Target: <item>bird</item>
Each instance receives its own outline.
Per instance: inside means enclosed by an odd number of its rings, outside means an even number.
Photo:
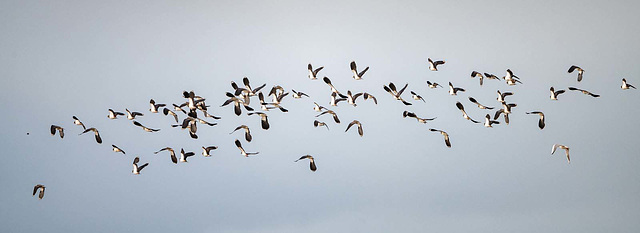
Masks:
[[[541,130],[544,129],[545,125],[545,120],[544,122],[545,117],[543,112],[537,111],[533,111],[531,112],[526,112],[526,114],[536,114],[540,116],[539,122],[538,125]]]
[[[326,110],[328,111],[325,111],[315,116],[318,117],[325,114],[330,114],[332,115],[334,120],[336,123],[340,123],[340,121],[337,115],[334,111],[330,110]]]
[[[61,127],[56,125],[51,125],[50,130],[52,136],[55,135],[56,131],[57,131],[61,139],[62,138],[64,137],[64,128]]]
[[[438,132],[442,135],[444,136],[444,140],[447,147],[451,148],[451,145],[448,133],[447,133],[444,131],[432,128],[428,129],[433,132]]]
[[[258,152],[251,152],[249,153],[244,150],[239,140],[237,138],[235,141],[235,144],[238,148],[243,156],[247,157],[251,155],[256,155],[260,153]]]
[[[624,77],[622,80],[622,84],[621,88],[624,90],[630,89],[631,88],[636,89],[636,87],[630,84],[629,85]]]
[[[452,95],[457,95],[457,93],[458,91],[465,92],[465,89],[457,87],[454,87],[450,81],[449,84],[449,94]]]
[[[219,147],[215,146],[211,146],[207,147],[202,146],[203,151],[202,154],[205,157],[209,157],[211,156],[210,151],[213,150],[217,149]]]
[[[238,116],[240,116],[242,112],[241,108],[241,104],[249,111],[253,111],[253,108],[252,108],[247,105],[244,104],[246,103],[242,100],[236,97],[231,93],[227,92],[226,94],[229,99],[224,102],[221,106],[222,107],[227,105],[231,103],[232,101],[234,104],[234,113]]]
[[[483,81],[484,77],[482,73],[476,71],[472,71],[471,76],[473,78],[478,77],[480,82],[480,86],[484,85],[483,84]]]
[[[262,92],[261,91],[258,95],[259,99],[259,102],[262,110],[265,111],[269,111],[270,109],[274,109],[277,107],[273,106],[269,106],[273,104],[270,104],[265,102],[264,100],[264,96]]]
[[[113,111],[115,110],[109,109],[108,108],[109,114],[107,117],[110,119],[117,119],[117,116],[121,115],[125,115],[124,113],[118,112]]]
[[[484,77],[487,79],[492,79],[499,80],[499,76],[498,78],[496,75],[488,73],[484,73]]]
[[[251,142],[252,138],[249,127],[245,125],[241,125],[237,127],[230,133],[228,134],[231,134],[237,131],[237,130],[244,129],[245,133],[245,139],[247,142]]]
[[[150,163],[146,163],[138,167],[139,157],[135,157],[133,163],[133,168],[132,173],[135,175],[139,175],[142,169],[144,169]]]
[[[324,109],[325,109],[329,110],[327,108],[319,105],[315,102],[314,103],[314,111],[319,112],[320,112]]]
[[[553,100],[559,100],[557,99],[558,95],[565,93],[565,90],[561,90],[555,91],[554,87],[550,87],[550,99]]]
[[[166,148],[163,148],[158,151],[154,152],[154,154],[158,154],[159,152],[164,151],[166,150],[170,152],[171,160],[174,164],[177,164],[177,158],[173,149],[169,147],[164,147]]]
[[[589,95],[593,97],[600,97],[600,95],[591,93],[591,92],[581,89],[573,87],[568,87],[569,90],[575,91],[579,91],[586,95]]]
[[[199,123],[208,125],[209,126],[215,126],[218,124],[216,123],[211,123],[199,118],[195,118]]]
[[[260,116],[261,118],[261,125],[264,130],[268,130],[270,126],[268,120],[267,115],[265,113],[259,112],[251,112],[247,114],[250,115],[256,114]]]
[[[507,73],[503,78],[507,83],[509,85],[515,85],[517,83],[521,83],[523,82],[519,81],[519,77],[515,76],[511,70],[509,69],[507,69]]]
[[[492,120],[491,121],[491,117],[490,114],[486,114],[485,119],[485,121],[484,126],[489,128],[492,127],[492,124],[499,124],[500,122]]]
[[[463,113],[463,118],[464,118],[473,122],[474,123],[481,123],[478,121],[474,120],[468,116],[468,115],[464,109],[464,106],[458,101],[456,104],[457,108]]]
[[[72,117],[74,120],[74,124],[82,126],[85,131],[86,129],[86,128],[84,124],[75,116],[72,116]]]
[[[352,93],[349,89],[347,92],[347,97],[346,99],[347,103],[355,107],[357,104],[355,102],[357,98],[358,97],[362,95],[364,93],[358,93],[354,95],[352,95]]]
[[[184,112],[182,113],[187,114],[186,109],[185,111],[182,107],[186,106],[188,104],[184,103],[180,105],[175,104],[171,104],[174,106],[174,110],[177,111]]]
[[[555,152],[557,148],[564,149],[565,151],[565,155],[566,153],[568,163],[570,163],[570,157],[569,152],[570,148],[566,146],[558,144],[554,144],[552,148],[551,154],[553,155]]]
[[[314,127],[323,126],[324,126],[328,129],[326,130],[329,130],[329,128],[325,122],[321,122],[317,120],[314,120]]]
[[[377,99],[372,95],[368,93],[364,92],[363,96],[365,100],[372,99],[377,106]]]
[[[445,64],[445,61],[444,60],[440,61],[435,61],[435,62],[430,58],[428,58],[429,68],[432,71],[438,71],[437,66],[440,65]]]
[[[208,117],[218,120],[222,118],[214,115],[209,114],[206,110],[202,110],[202,113],[203,111],[205,117]]]
[[[413,91],[410,91],[411,95],[412,93],[412,98],[415,100],[423,100],[421,101],[426,102],[423,97],[417,94]]]
[[[160,130],[161,129],[152,129],[144,126],[140,123],[136,121],[133,121],[133,124],[142,128],[144,131],[149,132],[156,132]]]
[[[433,89],[439,87],[437,86],[442,87],[441,85],[435,82],[431,83],[433,82],[427,81],[427,84],[429,88]]]
[[[308,95],[302,92],[296,92],[296,91],[292,89],[293,95],[292,94],[293,98],[294,98],[298,99],[302,97],[303,96],[309,97]]]
[[[308,69],[309,73],[308,77],[312,80],[313,80],[317,79],[317,75],[324,67],[322,66],[314,70],[311,64],[308,64]]]
[[[405,111],[404,110],[403,115],[404,118],[409,117],[415,118],[419,123],[423,123],[423,124],[428,122],[429,121],[435,120],[438,117],[430,118],[422,118],[418,117],[415,113],[407,111]]]
[[[135,119],[136,116],[143,116],[145,115],[139,112],[132,112],[127,109],[125,109],[127,113],[127,119],[131,120]]]
[[[303,156],[293,162],[297,162],[301,160],[306,159],[310,160],[310,170],[314,172],[317,170],[316,163],[315,165],[314,157],[310,155],[305,155]]]
[[[93,131],[95,136],[96,142],[99,144],[103,143],[102,142],[102,140],[100,136],[99,131],[95,128],[89,128],[87,129],[78,135],[81,135],[90,131]]]
[[[329,78],[325,76],[323,79],[323,80],[326,84],[330,86],[332,92],[337,94],[341,96],[342,98],[346,98],[346,96],[342,95],[332,84],[330,79]]]
[[[486,109],[490,110],[495,108],[493,107],[491,107],[485,106],[476,101],[475,98],[471,97],[468,97],[469,101],[477,105],[478,107],[478,108],[482,109]]]
[[[496,121],[500,114],[504,114],[505,123],[508,125],[509,123],[509,116],[507,115],[511,114],[511,108],[516,106],[518,105],[513,103],[507,104],[504,102],[502,103],[503,107],[503,108],[496,111],[494,118]]]
[[[356,125],[357,125],[358,129],[358,133],[362,138],[363,134],[363,131],[361,123],[357,120],[353,120],[347,127],[348,128],[344,131],[347,132],[350,128],[351,126]]]
[[[244,90],[246,90],[248,96],[255,96],[260,90],[266,86],[266,83],[254,89],[251,88],[249,79],[246,77],[243,78],[243,83],[245,86]],[[242,88],[237,88],[239,89],[236,89],[236,93],[238,92],[238,90],[242,90]]]
[[[124,151],[115,145],[112,144],[112,150],[117,153],[117,152],[121,152],[122,154],[126,154],[125,151]]]
[[[584,71],[583,69],[575,65],[573,65],[568,69],[568,73],[573,73],[576,69],[578,73],[577,81],[580,82],[582,80]]]
[[[334,92],[332,92],[330,96],[331,97],[330,100],[330,106],[337,106],[340,101],[346,101],[348,97],[347,95],[347,98],[337,98],[337,94]]]
[[[195,153],[193,152],[185,152],[183,148],[181,148],[181,151],[180,162],[188,162],[187,159],[187,158],[195,155]]]
[[[169,114],[173,116],[177,124],[178,122],[178,117],[176,113],[172,111],[167,108],[164,108],[163,110],[163,114],[166,115],[168,115]]]
[[[352,61],[350,64],[351,71],[353,72],[353,78],[356,80],[361,80],[363,75],[368,71],[369,67],[367,67],[363,70],[360,72],[357,71],[357,69],[355,61]]]
[[[498,102],[503,103],[505,102],[505,98],[508,96],[510,96],[514,94],[510,92],[501,93],[499,90],[497,92],[498,96],[497,98]]]
[[[45,186],[41,184],[38,184],[34,186],[33,192],[32,196],[36,196],[35,195],[38,191],[39,190],[40,192],[38,196],[39,199],[42,199],[44,197],[44,193],[46,188]]]
[[[404,91],[408,86],[408,82],[400,91],[397,91],[396,86],[391,82],[390,81],[389,86],[383,86],[384,90],[388,92],[390,94],[397,100],[401,101],[403,104],[408,105],[413,105],[410,103],[405,101],[401,96]]]
[[[165,107],[167,105],[165,104],[156,104],[156,102],[152,99],[150,99],[150,112],[154,113],[158,113],[158,109],[161,107]]]

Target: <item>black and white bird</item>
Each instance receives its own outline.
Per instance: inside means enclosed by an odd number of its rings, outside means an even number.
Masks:
[[[515,76],[511,70],[509,69],[507,69],[506,72],[507,72],[505,76],[502,78],[506,81],[508,85],[516,85],[516,83],[521,83],[523,82],[519,81],[519,77]]]
[[[427,81],[427,84],[429,88],[433,89],[438,87],[442,87],[441,88],[443,87],[439,84],[435,82],[431,83],[433,82]]]
[[[202,113],[203,111],[205,117],[209,117],[217,120],[221,119],[221,117],[209,114],[206,110],[202,110]]]
[[[182,108],[188,105],[185,103],[180,104],[182,105],[172,104],[174,108],[175,111],[177,111],[181,112],[185,114],[187,114],[186,110],[185,110]]]
[[[342,94],[335,88],[331,82],[331,81],[328,77],[324,77],[323,80],[326,84],[330,86],[332,92],[337,94],[338,95],[343,98],[345,98],[347,97]]]
[[[135,119],[135,117],[139,116],[143,116],[145,115],[139,112],[132,112],[127,109],[125,109],[127,113],[127,119],[131,120]]]
[[[124,150],[121,149],[115,145],[112,144],[112,150],[117,153],[118,152],[123,153],[121,154],[126,154]]]
[[[584,71],[583,69],[575,65],[573,65],[568,69],[568,73],[572,73],[577,70],[578,75],[577,80],[579,83],[582,80]]]
[[[442,135],[443,135],[445,143],[447,147],[451,148],[451,145],[448,133],[447,133],[444,131],[436,129],[430,128],[429,130],[433,132],[438,132]]]
[[[350,126],[357,125],[358,129],[358,133],[362,138],[363,134],[363,131],[361,123],[357,120],[353,120],[348,126],[345,131],[346,132],[352,127]]]
[[[200,118],[195,118],[199,123],[208,125],[209,126],[215,126],[218,124],[216,123],[211,123],[204,120]]]
[[[176,123],[180,122],[178,121],[178,117],[176,113],[172,111],[167,108],[164,108],[163,110],[163,114],[165,115],[169,115],[169,114],[173,116],[174,118]]]
[[[327,110],[315,116],[318,117],[325,114],[330,114],[332,115],[334,120],[336,123],[340,123],[340,121],[337,115],[334,111],[330,110]]]
[[[477,78],[475,77],[479,78],[480,86],[484,85],[483,84],[484,75],[481,73],[476,71],[472,71],[471,76],[473,78]]]
[[[39,193],[38,198],[41,199],[44,197],[44,193],[46,188],[45,186],[41,184],[38,184],[33,187],[33,192],[32,196],[36,196],[35,195],[39,190]]]
[[[568,87],[569,90],[574,91],[579,91],[586,95],[589,95],[593,97],[600,97],[600,95],[592,93],[586,90],[581,89],[573,87]]]
[[[494,107],[490,107],[480,104],[476,99],[472,97],[468,97],[469,101],[477,105],[478,107],[478,108],[482,109],[486,109],[490,110],[495,108]]]
[[[219,147],[215,146],[211,146],[207,147],[202,146],[203,151],[202,154],[205,157],[209,157],[211,156],[210,152],[213,150],[217,149]]]
[[[184,163],[188,162],[187,159],[187,158],[195,155],[195,153],[193,152],[185,152],[183,148],[181,148],[181,151],[180,162],[186,162]]]
[[[334,92],[332,92],[330,96],[330,103],[329,101],[330,106],[337,106],[339,102],[344,101],[348,100],[346,99],[348,98],[337,98],[337,94]]]
[[[429,68],[429,70],[434,71],[438,71],[437,66],[440,65],[445,64],[445,61],[444,60],[436,61],[435,62],[430,58],[428,58]]]
[[[238,148],[243,156],[247,157],[251,155],[256,155],[260,153],[258,152],[246,152],[243,148],[239,140],[237,138],[235,141],[235,144]]]
[[[624,90],[630,89],[631,88],[636,89],[636,87],[630,84],[629,85],[624,77],[622,80],[622,84],[621,88]]]
[[[165,107],[167,105],[165,104],[156,104],[156,102],[152,99],[150,99],[150,112],[154,113],[158,113],[158,109],[161,107]]]
[[[234,104],[234,113],[238,116],[240,116],[242,112],[241,107],[242,105],[246,110],[251,111],[254,109],[244,103],[246,102],[243,101],[243,100],[236,97],[231,93],[227,92],[226,95],[230,98],[226,100],[221,106],[222,107],[227,105],[233,102]]]
[[[99,131],[95,128],[89,128],[87,129],[78,135],[81,135],[90,131],[94,132],[95,138],[97,143],[100,144],[102,143],[102,140],[100,136]]]
[[[565,93],[565,90],[561,90],[555,91],[554,87],[550,87],[550,99],[553,100],[558,100],[558,95]]]
[[[260,90],[266,86],[266,83],[256,88],[255,89],[251,88],[249,79],[246,77],[243,78],[243,83],[245,86],[245,88],[243,88],[247,91],[247,95],[249,96],[253,96],[257,95],[257,94]],[[236,90],[236,94],[238,91],[239,90]]]
[[[377,106],[377,99],[372,95],[368,93],[364,92],[363,94],[364,100],[372,99]]]
[[[274,109],[277,107],[270,105],[271,104],[265,102],[263,93],[261,91],[258,95],[259,98],[259,102],[262,110],[264,111],[268,111],[272,109]]]
[[[505,124],[509,125],[509,114],[511,114],[511,108],[517,106],[517,104],[512,103],[508,104],[504,102],[502,103],[503,107],[502,109],[497,110],[494,116],[494,120],[498,120],[496,119],[499,118],[500,114],[504,114],[504,116]]]
[[[490,114],[486,114],[485,119],[485,121],[484,126],[490,128],[494,127],[491,125],[495,124],[499,124],[500,122],[493,120],[491,120],[491,118]]]
[[[449,94],[452,95],[457,95],[457,93],[458,91],[465,92],[465,89],[457,87],[454,87],[450,81],[449,84]]]
[[[61,139],[62,138],[64,137],[64,128],[61,127],[56,125],[51,125],[50,130],[50,132],[52,136],[55,135],[56,131],[57,131]]]
[[[484,77],[487,79],[490,79],[499,80],[500,78],[493,74],[489,73],[484,73]]]
[[[410,91],[411,95],[412,93],[412,98],[415,100],[423,100],[421,101],[426,102],[423,97],[417,94],[413,91]]]
[[[457,108],[463,113],[463,118],[471,121],[474,123],[481,123],[478,121],[474,120],[468,116],[468,115],[464,109],[464,106],[458,101],[456,104]]]
[[[292,97],[298,99],[303,97],[304,96],[309,97],[308,95],[302,92],[296,92],[296,91],[292,89],[293,94]]]
[[[117,116],[122,115],[124,116],[126,114],[119,112],[115,112],[114,110],[110,109],[108,109],[109,113],[107,117],[110,119],[117,119]]]
[[[501,93],[498,89],[497,94],[498,94],[497,101],[501,103],[504,103],[505,102],[505,98],[508,96],[510,96],[514,94],[510,92]]]
[[[243,129],[245,132],[245,139],[247,142],[251,142],[252,138],[249,127],[245,125],[241,125],[237,127],[230,133],[228,134],[231,134],[237,131],[238,130]]]
[[[144,169],[150,163],[146,163],[138,167],[139,157],[135,157],[133,163],[133,168],[132,173],[135,175],[139,175],[142,169]]]
[[[414,118],[420,123],[422,123],[424,124],[428,122],[429,121],[435,120],[438,117],[430,118],[422,118],[418,117],[415,113],[407,111],[404,111],[403,114],[403,118],[409,117]]]
[[[317,75],[324,67],[322,66],[314,70],[311,64],[308,64],[308,69],[309,73],[308,77],[312,80],[313,80],[317,79]]]
[[[314,127],[324,126],[328,129],[326,130],[329,130],[329,128],[325,122],[321,122],[317,120],[314,120]]]
[[[566,146],[559,144],[554,144],[552,148],[551,154],[553,155],[555,152],[557,148],[559,148],[565,150],[565,152],[567,159],[568,163],[570,163],[570,157],[569,152],[570,148]]]
[[[383,86],[384,90],[388,92],[390,94],[397,100],[401,101],[403,104],[408,105],[412,105],[412,104],[404,100],[401,96],[404,91],[408,86],[408,82],[400,91],[397,91],[395,84],[394,85],[391,81],[389,84],[389,86]]]
[[[142,124],[136,121],[133,121],[133,124],[137,126],[142,128],[144,131],[149,132],[156,132],[160,130],[161,129],[154,129],[143,126]]]
[[[72,117],[74,120],[74,124],[79,125],[83,127],[83,130],[86,130],[86,128],[84,124],[75,116],[72,116]]]
[[[166,148],[163,148],[158,151],[154,152],[154,154],[158,154],[160,152],[165,151],[165,150],[170,152],[171,160],[174,164],[177,164],[178,161],[176,155],[175,156],[175,151],[173,149],[169,147],[164,147]]]
[[[353,78],[356,80],[361,80],[363,75],[368,71],[369,67],[367,67],[363,70],[360,72],[357,71],[357,67],[355,61],[352,61],[350,64],[351,71],[353,72]]]
[[[314,111],[319,112],[321,112],[323,109],[328,110],[327,108],[319,105],[315,102],[314,103]]]
[[[305,155],[303,156],[293,162],[297,162],[304,159],[308,159],[310,162],[310,170],[314,172],[317,170],[316,163],[315,165],[314,157],[310,155]]]
[[[545,117],[543,112],[537,111],[534,111],[530,112],[526,112],[526,114],[535,114],[539,115],[540,119],[539,120],[538,125],[541,130],[544,129],[545,125]]]
[[[261,118],[261,125],[264,130],[268,130],[270,126],[268,121],[267,114],[260,112],[251,112],[247,114],[250,115],[256,114],[260,116]]]

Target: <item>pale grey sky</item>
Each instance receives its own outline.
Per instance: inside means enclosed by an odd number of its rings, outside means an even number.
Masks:
[[[432,2],[358,1],[221,2],[201,1],[1,1],[0,6],[0,103],[3,134],[0,139],[5,158],[0,167],[0,232],[392,232],[637,232],[640,206],[638,123],[638,90],[620,90],[621,78],[640,86],[637,2],[629,1],[537,1],[533,2],[493,1],[436,1]],[[261,130],[258,116],[234,116],[232,107],[217,107],[224,102],[232,80],[239,84],[246,75],[254,87],[264,83],[308,93],[311,99],[284,98],[283,105],[290,112],[268,111],[271,129]],[[223,117],[215,127],[199,126],[199,140],[190,139],[187,132],[171,128],[172,118],[148,112],[151,97],[160,103],[179,103],[184,89],[205,97],[214,114]],[[308,80],[306,64],[325,67],[320,76],[328,76],[340,91],[368,92],[378,97],[378,106],[366,100],[353,107],[342,103],[334,109],[343,123],[335,124],[325,115],[317,119],[328,123],[330,130],[313,127],[313,101],[328,107],[330,88],[320,80]],[[497,106],[496,90],[515,92],[508,100],[517,104],[509,124],[488,129],[463,119],[454,103],[461,101],[471,117],[480,120],[490,111],[478,109],[467,100],[470,95],[485,105]],[[420,94],[427,100],[405,107],[381,88],[390,82],[403,86]],[[468,75],[474,70],[504,76],[506,68],[514,71],[525,84],[509,87],[503,81],[487,80],[482,88]],[[162,131],[148,134],[125,119],[106,119],[108,109],[143,111],[140,123]],[[197,153],[188,163],[172,164],[167,153],[152,154],[165,145]],[[549,100],[549,86],[564,89],[571,85],[603,95],[597,99],[575,92],[564,93],[557,102]],[[82,129],[71,123],[75,114],[89,127],[98,127],[104,142],[99,146],[91,135],[77,135]],[[464,87],[467,91],[451,97],[445,89],[427,89],[426,80]],[[352,80],[348,64],[353,59],[362,68],[371,67],[362,80]],[[562,152],[549,155],[554,142],[571,146],[572,163],[568,165]],[[131,162],[136,155],[150,164],[138,177],[131,174]],[[436,120],[423,125],[401,116],[405,109]],[[253,142],[242,141],[242,133],[228,134],[241,123],[252,128]],[[315,156],[319,171],[310,173],[307,162],[292,162],[306,153]],[[232,142],[238,137],[248,151],[260,151],[258,156],[244,159]],[[355,118],[363,123],[364,137],[343,130]],[[427,71],[427,57],[447,60],[438,72]],[[536,110],[546,112],[546,129],[537,129],[537,117],[524,113]],[[43,201],[29,195],[37,182],[48,186]],[[582,83],[566,70],[574,64],[586,69]],[[452,148],[445,147],[442,136],[427,129],[443,129],[451,135]],[[51,123],[65,127],[65,139],[48,133]],[[202,158],[200,146],[219,145],[211,158]],[[110,151],[113,143],[128,152],[125,156]]]

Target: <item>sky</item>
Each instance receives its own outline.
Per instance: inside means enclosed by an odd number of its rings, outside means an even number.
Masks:
[[[0,232],[426,232],[639,232],[640,163],[638,137],[639,92],[620,89],[621,79],[640,86],[640,52],[637,3],[630,1],[419,1],[228,1],[1,1],[0,10],[0,100],[3,158],[0,168]],[[271,128],[263,131],[258,116],[235,115],[231,106],[221,107],[233,82],[240,83],[248,76],[253,87],[266,83],[265,91],[276,85],[306,93],[312,98],[294,99],[287,95],[281,104],[290,112],[267,111]],[[172,128],[173,118],[149,112],[149,99],[168,104],[184,102],[182,92],[187,90],[205,98],[212,114],[222,117],[214,127],[198,125],[199,140],[191,139],[186,131]],[[509,123],[487,128],[464,119],[454,103],[461,102],[470,116],[478,120],[496,111],[478,109],[466,98],[473,97],[483,104],[498,107],[496,90],[514,92],[507,100],[516,104]],[[357,108],[344,103],[329,107],[330,88],[320,80],[309,80],[306,66],[324,67],[319,76],[328,76],[339,91],[367,92],[375,96],[379,104],[359,99]],[[523,85],[507,86],[504,81],[486,80],[483,86],[468,74],[475,70],[504,76],[508,68],[521,78]],[[127,109],[144,113],[137,121],[160,132],[145,132],[125,118],[107,119],[108,108],[123,112]],[[152,154],[167,146],[197,153],[187,163],[171,164],[168,153]],[[414,104],[406,107],[383,90],[389,82],[409,85],[403,97]],[[549,88],[579,87],[601,95],[598,99],[576,92],[563,93],[556,102],[549,99]],[[98,145],[91,134],[80,135],[82,128],[73,124],[72,116],[99,130],[104,142]],[[335,124],[329,116],[314,117],[313,101],[336,111],[342,122]],[[467,90],[454,97],[444,89],[428,89],[427,80],[445,85],[450,82]],[[361,80],[354,80],[348,64],[355,60],[360,68],[371,67]],[[246,143],[241,132],[228,134],[241,123],[250,126],[254,141]],[[562,150],[551,156],[550,151],[555,142],[571,147],[571,164],[567,162]],[[423,124],[401,116],[405,110],[436,120]],[[139,176],[131,173],[133,157],[149,164]],[[582,83],[566,70],[573,64],[586,69]],[[319,170],[311,172],[307,161],[292,162],[305,154],[313,155]],[[343,132],[352,120],[362,121],[364,137],[353,130]],[[261,154],[246,159],[233,144],[239,138],[247,151]],[[442,136],[427,129],[441,129],[450,133],[452,148],[445,147]],[[524,113],[537,110],[546,113],[546,128],[538,129],[538,116]],[[43,200],[29,195],[37,183],[47,187]],[[447,61],[435,72],[428,70],[427,58]],[[65,127],[64,139],[49,134],[51,124]],[[218,147],[208,159],[201,155],[201,145]],[[328,123],[329,130],[312,127],[315,119]],[[407,91],[414,91],[425,98],[425,102],[412,100]],[[126,151],[126,156],[110,150],[112,143]],[[259,108],[257,98],[251,99],[251,106]]]

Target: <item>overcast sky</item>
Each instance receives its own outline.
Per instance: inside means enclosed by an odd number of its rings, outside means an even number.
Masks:
[[[527,3],[508,1],[442,1],[426,2],[366,1],[299,1],[262,3],[254,1],[1,1],[0,10],[0,106],[3,110],[0,143],[4,154],[0,169],[0,232],[498,232],[638,232],[640,228],[640,164],[638,136],[639,91],[619,89],[623,78],[640,87],[640,52],[637,3],[630,1],[534,1]],[[289,94],[281,104],[290,112],[269,111],[270,130],[261,130],[259,116],[235,115],[231,106],[221,107],[232,80],[240,84],[246,75],[254,88],[266,82],[265,92],[275,85],[309,94],[312,98],[294,99]],[[223,117],[214,128],[199,124],[197,141],[189,137],[187,132],[171,127],[174,118],[149,112],[149,99],[168,104],[184,102],[183,90],[193,90],[211,105],[210,113]],[[499,107],[495,91],[513,91],[507,102],[517,103],[509,123],[487,128],[464,119],[454,103],[461,101],[472,118],[480,120],[496,111],[477,109],[467,98],[471,96],[485,105]],[[343,103],[336,107],[329,106],[330,88],[320,80],[308,80],[306,65],[325,66],[319,76],[328,76],[340,91],[367,92],[378,98],[378,105],[359,99],[357,108]],[[503,76],[508,68],[521,78],[523,85],[507,86],[504,81],[486,80],[483,86],[469,75],[474,70]],[[138,121],[161,132],[146,133],[125,118],[107,119],[108,108],[123,112],[126,108],[146,114]],[[168,153],[152,154],[166,146],[196,152],[187,163],[171,164]],[[381,88],[390,82],[409,85],[403,97],[414,104],[406,107]],[[563,90],[572,85],[601,95],[600,99],[569,91],[554,101],[549,100],[550,86]],[[337,111],[342,123],[336,125],[328,115],[315,118],[313,101]],[[88,126],[99,129],[104,142],[99,144],[71,120],[74,114]],[[463,87],[467,91],[451,97],[445,89],[428,89],[426,80]],[[250,126],[254,140],[248,144],[241,133],[228,134],[241,123]],[[131,174],[131,162],[135,156],[151,164],[137,176]],[[349,66],[355,60],[360,68],[371,67],[362,80],[353,80]],[[554,142],[571,147],[571,165],[562,152],[550,155]],[[404,109],[435,120],[423,125],[402,115]],[[248,152],[260,151],[259,156],[243,158],[232,141],[239,138]],[[319,170],[311,173],[307,161],[292,162],[304,154],[314,155]],[[364,137],[358,136],[356,131],[343,132],[354,118],[363,123]],[[524,113],[537,110],[546,113],[546,129],[537,129],[537,116]],[[445,130],[451,135],[452,148],[445,147],[442,135],[428,131],[429,127]],[[574,64],[586,69],[582,83],[566,70]],[[44,200],[29,195],[35,183],[47,186]],[[65,139],[49,135],[51,123],[65,127]],[[437,72],[428,71],[428,57],[446,61]],[[218,145],[211,158],[202,157],[200,147]],[[424,96],[426,103],[410,100],[409,90]],[[326,122],[330,130],[312,127],[315,119]],[[127,155],[111,152],[111,143],[125,150]],[[250,105],[260,108],[256,97]]]

